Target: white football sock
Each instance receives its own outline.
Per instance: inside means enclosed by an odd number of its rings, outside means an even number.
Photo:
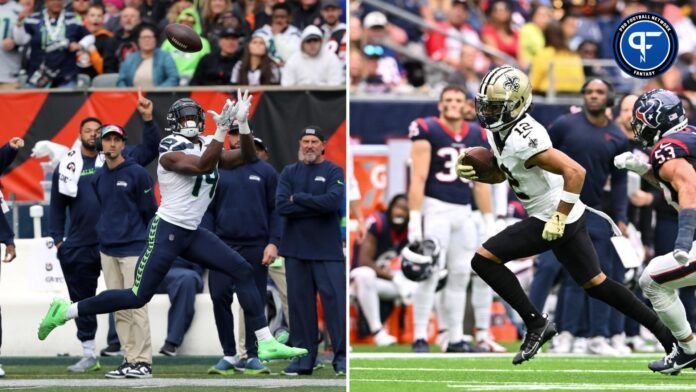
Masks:
[[[476,335],[478,340],[479,333],[483,334],[482,336],[487,337],[491,322],[491,308],[493,300],[493,293],[491,288],[480,278],[477,276],[472,279],[472,295],[471,300],[474,311],[475,320],[475,324],[477,331]]]
[[[679,297],[676,289],[666,287],[655,282],[648,274],[644,273],[640,279],[640,284],[646,297],[650,300],[656,313],[665,325],[679,341],[687,339],[692,333],[691,327],[686,316],[685,308]]]
[[[685,353],[690,354],[696,354],[696,337],[693,337],[690,341],[686,342],[680,341],[678,342],[679,346],[683,349]]]
[[[66,320],[74,319],[78,317],[78,310],[77,303],[71,303],[67,311],[65,316]]]
[[[229,363],[229,364],[234,365],[238,362],[238,358],[235,356],[224,356],[223,359]]]
[[[82,342],[83,352],[83,356],[86,357],[92,358],[96,358],[95,347],[96,347],[94,338],[93,340],[84,341]]]
[[[355,285],[356,291],[356,297],[360,307],[368,323],[371,332],[376,333],[383,327],[381,322],[380,315],[379,298],[375,283],[377,278],[374,270],[370,268],[360,268],[353,271],[351,275]]]
[[[430,318],[434,300],[436,287],[438,278],[436,273],[433,273],[430,278],[419,283],[414,293],[413,298],[414,326],[414,340],[423,339],[427,339],[427,329]]]
[[[460,343],[463,339],[463,329],[464,315],[466,303],[467,287],[470,275],[467,273],[454,273],[450,272],[447,283],[444,289],[444,299],[448,331],[450,344],[455,343]]]
[[[267,326],[255,331],[255,334],[258,341],[266,341],[271,340],[274,338],[273,337],[268,326]]]

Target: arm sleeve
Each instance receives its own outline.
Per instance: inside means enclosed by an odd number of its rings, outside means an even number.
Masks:
[[[340,211],[345,204],[343,203],[345,186],[344,186],[342,170],[337,167],[333,169],[331,174],[327,181],[329,183],[328,188],[326,193],[321,195],[311,195],[307,193],[298,193],[293,196],[293,200],[299,205],[304,206],[321,213],[328,213]]]
[[[18,150],[12,149],[7,142],[0,150],[0,173],[4,172],[7,169],[17,156]]]
[[[135,146],[128,151],[128,156],[134,159],[140,166],[146,166],[153,161],[157,157],[160,143],[160,133],[157,124],[154,120],[144,122],[143,141],[141,144]]]
[[[292,202],[289,200],[292,193],[292,189],[289,177],[290,175],[288,168],[284,168],[279,178],[276,195],[276,210],[279,215],[287,217],[302,217],[319,215],[315,211]]]
[[[270,238],[269,243],[279,246],[282,233],[282,220],[276,208],[276,192],[278,185],[278,176],[273,169],[269,168],[269,176],[267,182],[266,181],[267,206],[269,213],[269,222]]]
[[[58,166],[53,175],[50,204],[49,227],[49,234],[53,239],[56,244],[63,241],[66,218],[66,208],[68,207],[70,198],[60,193],[58,187],[59,175]]]
[[[628,199],[627,188],[628,178],[626,170],[618,169],[612,164],[611,167],[611,192],[612,208],[616,221],[628,223],[627,213],[628,209]],[[617,154],[628,150],[628,143],[627,139]]]

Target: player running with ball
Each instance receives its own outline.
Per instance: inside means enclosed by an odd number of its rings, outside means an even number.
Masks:
[[[217,126],[214,136],[200,136],[204,129],[205,114],[199,104],[188,98],[178,100],[171,106],[167,115],[168,130],[173,133],[160,141],[157,173],[161,191],[161,204],[154,218],[150,223],[148,244],[137,264],[134,288],[104,291],[96,296],[71,304],[61,299],[54,299],[38,330],[38,338],[43,341],[53,329],[69,320],[80,316],[110,313],[118,310],[140,308],[149,302],[160,283],[176,258],[181,256],[206,268],[222,272],[233,278],[237,294],[246,317],[246,323],[252,326],[258,340],[258,355],[260,359],[291,358],[308,354],[306,349],[288,347],[276,341],[270,333],[264,313],[264,303],[252,279],[252,267],[237,253],[211,232],[198,226],[214,194],[219,177],[217,167],[229,169],[255,159],[255,150],[247,118],[252,99],[246,91],[243,96],[238,90],[238,101],[233,104],[229,99],[219,114],[209,110]],[[240,150],[223,151],[224,140],[234,117],[239,122],[242,145]]]
[[[478,173],[466,151],[458,158],[457,175],[475,181],[498,183],[507,179],[528,213],[528,218],[508,227],[485,242],[478,250],[471,262],[473,270],[519,313],[525,323],[527,331],[520,350],[513,359],[513,364],[519,364],[532,358],[546,341],[557,333],[554,324],[533,306],[513,272],[503,265],[508,261],[527,257],[551,250],[577,283],[591,296],[607,303],[645,326],[654,333],[667,352],[671,347],[673,339],[669,331],[654,313],[621,284],[609,278],[601,271],[596,253],[589,238],[585,221],[585,206],[579,199],[586,171],[577,163],[561,152],[553,148],[546,129],[529,114],[532,101],[531,86],[526,75],[518,69],[505,65],[492,70],[483,77],[476,99],[476,111],[480,123],[487,130],[495,161],[494,170],[490,173]]]

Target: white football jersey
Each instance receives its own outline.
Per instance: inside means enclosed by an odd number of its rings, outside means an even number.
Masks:
[[[559,204],[564,182],[562,176],[549,172],[537,167],[525,168],[525,162],[531,157],[553,147],[550,138],[545,128],[530,115],[526,114],[511,130],[495,133],[488,130],[488,141],[491,146],[499,167],[505,173],[509,183],[526,210],[528,215],[546,221],[550,219]],[[567,223],[572,223],[581,217],[585,209],[585,205],[580,200],[575,204],[568,217]]]
[[[157,214],[164,220],[172,224],[191,230],[197,229],[208,207],[214,196],[217,184],[219,178],[217,168],[211,173],[197,176],[185,175],[164,169],[158,160],[157,174],[160,187],[161,201]],[[200,136],[201,143],[193,143],[181,135],[170,135],[161,140],[159,148],[159,157],[171,152],[181,152],[201,157],[212,140],[212,136]]]

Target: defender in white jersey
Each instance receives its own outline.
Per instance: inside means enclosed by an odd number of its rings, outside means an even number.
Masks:
[[[288,347],[276,341],[268,328],[264,312],[264,303],[254,283],[251,265],[211,232],[198,226],[214,194],[218,179],[217,166],[230,169],[255,159],[255,148],[247,120],[251,99],[246,91],[243,97],[238,91],[238,99],[235,105],[229,99],[220,114],[209,111],[218,126],[213,137],[200,137],[204,129],[205,115],[200,106],[193,100],[186,98],[176,101],[169,110],[167,117],[169,124],[167,130],[174,134],[161,140],[159,148],[158,175],[162,199],[160,208],[150,224],[147,246],[138,261],[133,289],[107,290],[96,296],[72,304],[60,299],[54,300],[39,327],[38,336],[43,341],[53,329],[71,319],[80,316],[108,313],[124,309],[140,308],[149,302],[175,259],[179,256],[208,268],[225,273],[233,279],[237,295],[244,312],[247,325],[256,332],[258,343],[258,355],[260,359],[291,358],[308,354],[306,349]],[[234,117],[240,125],[241,150],[223,151],[222,146]]]
[[[554,148],[544,127],[534,120],[528,112],[532,103],[531,86],[526,75],[518,69],[506,65],[494,69],[484,76],[476,98],[476,111],[480,123],[487,130],[498,170],[485,178],[479,178],[474,168],[463,163],[466,151],[458,159],[457,174],[461,177],[480,182],[497,183],[507,180],[527,211],[530,217],[508,227],[485,242],[478,250],[471,262],[472,269],[521,315],[528,329],[520,350],[513,360],[513,364],[519,364],[533,357],[545,342],[556,334],[554,323],[536,309],[527,297],[514,274],[503,264],[508,261],[527,257],[551,250],[577,283],[587,291],[588,295],[608,303],[651,330],[668,352],[673,341],[669,331],[654,313],[621,284],[609,279],[600,269],[598,259],[587,231],[584,214],[585,207],[578,198],[584,182],[585,171],[578,163]]]

